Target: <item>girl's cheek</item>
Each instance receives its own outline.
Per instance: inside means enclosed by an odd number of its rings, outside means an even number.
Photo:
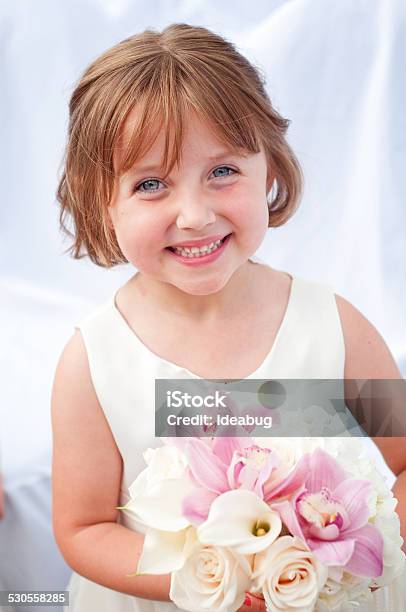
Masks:
[[[229,214],[230,218],[236,226],[246,230],[257,230],[261,227],[268,224],[268,210],[265,197],[251,196],[247,195],[244,197],[236,198],[230,206],[229,209]]]
[[[116,232],[120,248],[130,261],[137,260],[142,261],[150,255],[152,250],[164,248],[167,244],[167,227],[162,222],[162,218],[151,215],[141,213],[136,216],[123,214]]]

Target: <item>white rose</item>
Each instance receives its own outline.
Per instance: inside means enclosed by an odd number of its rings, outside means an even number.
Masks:
[[[339,567],[329,567],[327,580],[320,593],[315,610],[318,612],[349,612],[354,610],[358,604],[370,602],[372,598],[369,586],[369,579],[357,577],[345,571]]]
[[[181,478],[185,475],[187,464],[187,460],[183,452],[176,447],[167,445],[156,448],[148,448],[143,454],[144,459],[148,466],[147,470],[148,478],[148,486],[151,486],[163,479],[174,478]]]
[[[224,612],[235,612],[243,603],[246,591],[250,590],[251,583],[252,561],[253,557],[238,554],[229,549],[210,545],[203,545],[198,541],[181,569],[171,573],[170,598],[180,609],[195,612],[220,610]]]
[[[148,465],[137,477],[129,488],[130,500],[122,509],[129,518],[135,520],[135,527],[139,525],[165,531],[179,531],[189,526],[189,521],[182,515],[182,500],[193,491],[195,487],[187,477],[187,463],[184,454],[174,446],[163,446],[156,449],[147,449],[143,455]]]
[[[405,555],[401,548],[403,540],[400,534],[400,523],[398,514],[392,511],[388,517],[385,512],[378,512],[374,524],[380,531],[383,537],[384,544],[383,555],[383,571],[382,575],[375,579],[372,584],[379,587],[391,584],[397,577],[401,575],[405,567]]]
[[[298,612],[309,612],[313,610],[319,594],[328,577],[327,568],[321,564],[312,553],[299,538],[290,536],[282,536],[264,551],[255,555],[253,573],[254,591],[262,591],[269,611],[274,612],[284,611],[291,608]]]
[[[345,437],[328,437],[321,439],[320,446],[340,463],[344,469],[354,475],[354,472],[364,451],[364,446],[360,438],[343,436]]]

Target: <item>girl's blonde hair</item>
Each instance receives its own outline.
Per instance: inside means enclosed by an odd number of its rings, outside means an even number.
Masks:
[[[228,41],[205,28],[180,23],[169,25],[161,33],[148,29],[121,42],[104,53],[89,66],[77,84],[70,101],[70,118],[63,174],[57,190],[57,199],[60,204],[60,227],[75,240],[68,250],[77,260],[86,255],[99,266],[108,267],[127,262],[119,247],[108,217],[108,206],[112,197],[116,178],[131,168],[149,149],[163,128],[165,135],[163,166],[166,177],[180,160],[186,113],[192,108],[213,127],[220,140],[233,149],[258,153],[263,144],[268,164],[267,193],[272,189],[269,207],[269,227],[279,227],[292,216],[298,204],[302,186],[302,176],[299,163],[285,139],[289,122],[274,109],[264,88],[265,80],[244,56]],[[138,111],[131,137],[125,149],[121,145],[123,126],[135,105]],[[114,167],[118,148],[123,148],[119,165]],[[73,232],[68,228],[73,222]]]

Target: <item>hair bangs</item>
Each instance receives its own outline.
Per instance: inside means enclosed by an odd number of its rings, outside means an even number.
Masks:
[[[205,62],[201,62],[199,58],[194,57],[196,64],[193,71],[186,74],[183,85],[191,104],[213,130],[219,139],[227,146],[233,150],[241,152],[257,153],[261,150],[257,127],[254,119],[255,113],[241,96],[241,86],[236,82],[224,82]],[[193,73],[193,79],[189,76]]]
[[[122,126],[123,130],[121,135],[124,145],[116,147],[119,153],[119,160],[116,167],[116,175],[120,176],[135,166],[137,162],[145,156],[157,140],[159,134],[163,132],[165,135],[163,156],[160,163],[166,177],[170,173],[175,164],[180,165],[183,136],[187,119],[187,105],[181,95],[176,82],[176,71],[170,55],[165,62],[165,56],[160,58],[149,84],[141,96],[137,94],[137,100],[131,110],[131,123],[129,115]],[[129,133],[124,136],[124,131]]]

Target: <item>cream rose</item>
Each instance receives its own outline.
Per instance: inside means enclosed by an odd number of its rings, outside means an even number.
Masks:
[[[327,579],[328,574],[327,568],[322,565],[299,538],[290,536],[282,536],[264,551],[255,555],[253,573],[254,586],[253,591],[262,591],[267,605],[267,609],[271,612],[280,612],[290,609],[300,612],[309,612],[313,610],[319,594]]]
[[[226,612],[235,612],[243,603],[246,591],[251,588],[252,556],[241,555],[225,548],[202,544],[198,541],[181,569],[172,573],[171,577],[170,598],[180,609],[195,612],[201,612],[211,610]]]

